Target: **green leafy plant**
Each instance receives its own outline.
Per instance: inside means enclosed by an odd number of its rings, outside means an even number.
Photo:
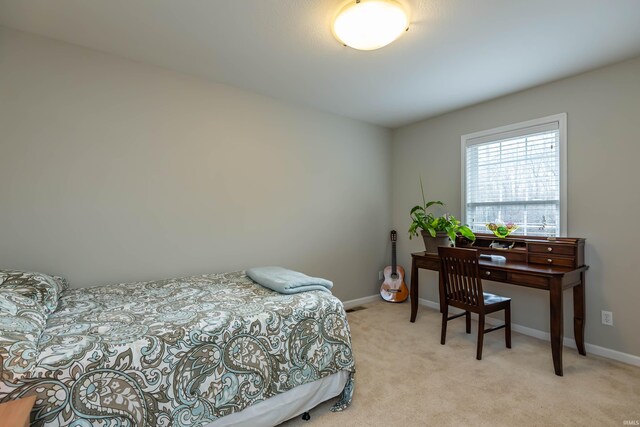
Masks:
[[[445,206],[441,201],[426,201],[424,194],[422,179],[420,180],[423,203],[422,205],[417,205],[411,209],[410,214],[412,221],[408,231],[411,238],[419,235],[418,231],[426,230],[432,237],[436,237],[436,233],[441,232],[446,232],[451,241],[455,242],[458,233],[471,241],[475,241],[475,235],[469,227],[463,224],[452,215],[447,214],[437,217],[432,213],[427,210],[434,205]]]

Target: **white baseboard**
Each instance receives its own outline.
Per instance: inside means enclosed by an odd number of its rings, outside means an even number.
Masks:
[[[344,301],[343,302],[343,303],[345,310],[352,308],[356,306],[368,303],[377,301],[381,299],[380,295],[373,295],[365,297],[352,300]]]
[[[593,344],[585,343],[585,349],[588,353],[600,356],[636,366],[640,366],[640,357],[599,346]],[[546,341],[550,341],[550,333],[512,323],[512,330],[519,333]],[[419,304],[437,310],[441,309],[439,303],[425,299],[419,298]],[[577,349],[573,338],[564,337],[563,345],[573,349]],[[502,324],[501,320],[486,317],[486,322],[493,325]],[[458,309],[450,308],[453,313]]]

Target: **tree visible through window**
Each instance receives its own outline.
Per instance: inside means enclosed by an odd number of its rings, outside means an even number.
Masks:
[[[492,222],[515,223],[519,227],[513,234],[548,236],[559,236],[564,232],[563,225],[565,184],[563,177],[564,136],[565,114],[469,135],[462,136],[463,160],[463,204],[465,211],[465,221],[474,232],[488,232],[485,225]]]

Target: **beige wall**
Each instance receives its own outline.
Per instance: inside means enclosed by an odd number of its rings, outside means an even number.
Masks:
[[[272,99],[86,49],[0,28],[0,268],[28,269],[65,275],[75,287],[241,269],[261,265],[282,265],[334,280],[334,293],[344,301],[377,293],[377,272],[384,263],[390,223],[390,130],[321,112],[289,106]]]
[[[421,240],[408,241],[409,209],[420,201],[418,176],[422,174],[427,199],[440,199],[447,203],[450,212],[459,215],[461,199],[460,135],[563,112],[568,112],[568,235],[587,238],[586,259],[591,268],[587,275],[587,297],[586,342],[635,355],[640,355],[640,341],[638,337],[638,309],[640,302],[639,268],[640,264],[640,227],[636,226],[640,203],[640,166],[640,58],[632,60],[491,101],[398,129],[394,132],[392,178],[392,222],[400,232],[401,264],[409,268],[411,251],[423,250]],[[546,292],[506,285],[494,284],[492,290],[513,297],[513,322],[548,332],[548,302]],[[423,272],[420,287],[421,297],[437,301],[436,273]],[[572,323],[571,292],[565,292],[565,336],[573,336]],[[614,327],[601,325],[600,310],[613,311]]]
[[[640,211],[638,159],[640,155],[640,58],[454,112],[393,131],[393,144],[388,130],[321,112],[291,106],[255,94],[70,45],[0,28],[0,267],[38,270],[65,275],[75,287],[240,269],[255,265],[280,264],[335,280],[335,294],[344,300],[377,294],[377,270],[389,262],[388,231],[392,226],[399,231],[399,264],[409,267],[409,253],[423,248],[420,240],[407,240],[408,210],[419,201],[418,177],[422,174],[428,198],[444,200],[455,215],[460,213],[460,135],[561,112],[568,112],[569,235],[587,237],[587,261],[591,266],[587,279],[587,342],[640,356],[636,312],[640,296],[636,270],[640,229],[632,224]],[[514,297],[514,322],[537,329],[548,330],[546,293],[494,283],[492,290]],[[422,272],[421,297],[436,301],[435,273]],[[614,327],[599,324],[601,309],[614,311]],[[565,322],[565,333],[572,336],[570,314]],[[571,313],[570,293],[566,293],[567,314]]]

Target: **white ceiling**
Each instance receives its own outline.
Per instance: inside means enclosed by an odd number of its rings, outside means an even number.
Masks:
[[[38,34],[203,77],[285,100],[389,127],[395,127],[628,58],[640,55],[640,0],[400,0],[411,12],[411,30],[391,45],[377,51],[362,52],[341,46],[331,35],[330,22],[342,0],[0,0],[0,25]]]

